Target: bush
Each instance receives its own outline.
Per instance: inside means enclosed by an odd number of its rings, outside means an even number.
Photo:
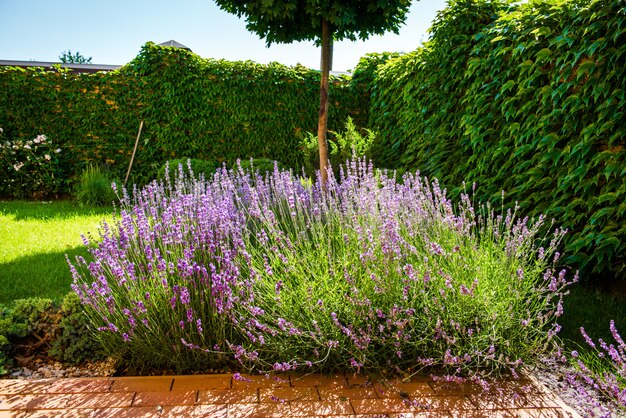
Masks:
[[[198,177],[202,176],[207,179],[210,179],[211,177],[220,166],[219,162],[196,159],[174,159],[166,162],[159,170],[158,175],[158,179],[165,179],[166,176],[172,173],[179,177],[184,176],[188,177],[192,175]]]
[[[100,360],[104,358],[104,354],[102,348],[98,343],[97,339],[92,336],[96,332],[90,325],[89,319],[85,314],[77,294],[71,292],[63,300],[60,309],[60,318],[55,338],[51,345],[48,355],[57,360],[65,363],[74,364],[90,361]]]
[[[220,169],[211,181],[187,179],[168,186],[154,182],[135,195],[135,201],[123,200],[120,222],[102,227],[102,240],[91,250],[95,259],[91,264],[80,258],[71,266],[74,288],[108,352],[135,367],[173,368],[182,373],[234,359],[253,370],[353,370],[417,372],[422,368],[478,378],[496,371],[513,371],[551,350],[558,327],[554,319],[561,314],[565,272],[554,269],[559,256],[555,250],[563,234],[559,230],[545,237],[537,235],[543,219],[532,222],[510,213],[495,214],[488,207],[477,214],[466,195],[454,206],[436,183],[408,174],[401,185],[362,162],[349,161],[340,184],[331,176],[325,191],[318,182],[307,187],[289,172],[274,172],[265,177]]]
[[[577,351],[572,351],[570,358],[571,363],[575,366],[576,370],[567,374],[566,381],[579,394],[579,405],[591,416],[595,416],[595,412],[599,411],[606,416],[611,416],[611,411],[604,405],[598,403],[593,395],[595,391],[599,392],[611,402],[611,407],[621,414],[626,413],[626,345],[615,325],[612,319],[609,326],[615,344],[606,342],[601,338],[596,342],[588,335],[582,326],[580,332],[586,342],[587,346],[582,348],[581,354]]]
[[[3,375],[7,373],[6,367],[10,365],[11,362],[8,353],[10,349],[10,343],[8,337],[16,332],[8,316],[9,312],[5,306],[0,305],[0,375]]]
[[[56,148],[51,141],[44,135],[39,135],[31,140],[2,141],[3,132],[0,127],[0,187],[0,196],[19,198],[32,198],[39,199],[52,196],[60,192],[67,183],[62,171],[59,159],[60,148]]]
[[[16,300],[12,307],[0,306],[0,375],[6,373],[6,367],[11,365],[13,356],[29,357],[35,355],[46,355],[65,363],[75,364],[87,361],[99,360],[103,358],[103,351],[97,340],[93,338],[94,331],[90,326],[88,319],[83,310],[79,299],[75,293],[70,293],[64,299],[60,307],[56,306],[50,299],[34,298]]]
[[[107,173],[103,171],[99,166],[90,164],[83,171],[80,177],[76,190],[76,196],[77,200],[81,205],[92,206],[105,206],[110,205],[117,199],[112,185],[113,182]]]
[[[12,309],[0,305],[0,375],[6,372],[5,367],[11,364],[11,357],[14,347],[16,341],[24,341],[31,337],[35,338],[33,344],[22,344],[26,346],[26,356],[31,355],[42,346],[45,348],[54,334],[54,328],[55,318],[53,309],[53,303],[50,299],[34,298],[16,300]]]
[[[370,151],[376,137],[376,133],[368,129],[364,129],[365,135],[362,134],[353,122],[352,118],[348,117],[345,123],[343,132],[339,132],[329,131],[328,150],[330,165],[334,168],[335,176],[339,176],[339,171],[342,166],[345,166],[346,162],[352,158],[370,157]],[[304,172],[310,177],[314,177],[316,170],[319,170],[319,148],[317,135],[307,133],[302,144],[305,156]]]
[[[253,174],[257,173],[262,176],[268,173],[272,173],[276,167],[279,170],[284,170],[285,168],[281,163],[265,158],[252,158],[247,160],[238,160],[232,165],[232,169],[237,170],[241,169],[243,172]]]

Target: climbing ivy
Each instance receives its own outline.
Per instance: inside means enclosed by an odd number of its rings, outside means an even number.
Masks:
[[[169,159],[189,157],[229,163],[237,159],[264,158],[274,159],[297,169],[303,162],[302,139],[307,131],[315,131],[317,124],[317,106],[319,91],[319,72],[299,66],[289,67],[275,63],[264,65],[248,62],[233,62],[201,58],[190,51],[147,43],[134,60],[119,70],[107,73],[79,74],[58,68],[53,69],[0,67],[0,124],[7,139],[30,138],[44,133],[63,149],[65,158],[74,163],[68,177],[75,177],[88,162],[106,164],[114,176],[124,179],[141,119],[144,125],[131,177],[132,182],[144,183],[154,177],[163,163]],[[333,78],[330,96],[333,103],[329,116],[329,128],[341,128],[349,114],[360,124],[366,123],[359,114],[367,107],[367,96],[352,87],[349,78]]]
[[[451,2],[434,23],[431,41],[421,49],[393,60],[379,68],[372,89],[371,128],[379,130],[386,153],[378,156],[378,164],[419,170],[424,174],[438,177],[450,188],[453,195],[458,194],[464,181],[477,183],[476,197],[501,206],[501,192],[505,191],[505,204],[519,202],[522,211],[534,215],[544,213],[569,229],[564,262],[580,269],[589,277],[626,276],[626,56],[626,11],[621,0],[537,0],[525,3],[491,0],[460,0]]]

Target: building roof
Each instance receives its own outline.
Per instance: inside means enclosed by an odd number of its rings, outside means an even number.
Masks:
[[[157,45],[162,46],[174,47],[189,50],[187,51],[192,51],[190,48],[174,40],[170,40],[159,44]]]

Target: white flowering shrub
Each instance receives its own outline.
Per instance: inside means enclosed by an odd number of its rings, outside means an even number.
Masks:
[[[2,128],[0,128],[0,197],[27,198],[44,198],[55,194],[60,191],[65,180],[59,162],[59,155],[62,151],[57,147],[44,135],[39,135],[35,138],[30,140],[4,140]]]

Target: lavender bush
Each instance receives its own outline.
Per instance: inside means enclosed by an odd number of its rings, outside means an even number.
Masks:
[[[581,406],[588,416],[599,416],[608,417],[626,414],[626,344],[616,328],[613,319],[609,325],[615,344],[607,344],[601,337],[596,343],[581,326],[580,331],[588,346],[580,354],[576,351],[572,351],[570,360],[575,366],[576,370],[566,376],[568,383],[578,392]],[[604,404],[598,403],[595,393],[599,393],[610,402]]]
[[[513,371],[551,350],[567,282],[564,271],[556,271],[557,248],[564,231],[538,236],[544,220],[517,219],[513,213],[496,214],[487,207],[476,213],[467,195],[455,207],[436,183],[409,173],[400,185],[388,174],[375,171],[365,161],[352,161],[322,189],[319,181],[312,184],[278,168],[264,177],[239,171],[219,170],[210,181],[182,176],[153,183],[134,193],[133,201],[124,194],[117,223],[103,226],[100,241],[91,249],[95,261],[77,260],[72,267],[75,289],[110,353],[137,367],[170,367],[183,371],[234,360],[258,372],[341,369],[412,373],[436,369],[445,376],[485,377],[494,372]]]

